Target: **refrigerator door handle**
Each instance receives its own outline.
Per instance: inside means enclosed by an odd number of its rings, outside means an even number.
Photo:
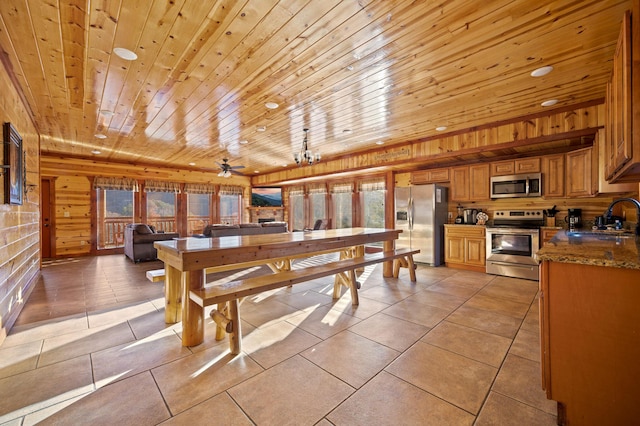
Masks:
[[[408,216],[409,226],[409,230],[413,230],[413,198],[411,197],[409,198],[408,207]]]

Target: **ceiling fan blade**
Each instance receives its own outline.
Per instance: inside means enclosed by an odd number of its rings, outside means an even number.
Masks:
[[[229,168],[233,170],[236,169],[241,169],[246,167],[242,165],[237,165],[239,166],[233,166]]]

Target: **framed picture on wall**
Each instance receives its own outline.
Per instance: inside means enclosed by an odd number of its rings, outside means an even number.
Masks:
[[[22,146],[22,139],[16,129],[9,122],[5,122],[3,126],[4,163],[5,203],[19,205],[23,204],[24,160]]]

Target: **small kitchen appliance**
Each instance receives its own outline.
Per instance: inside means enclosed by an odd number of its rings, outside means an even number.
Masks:
[[[573,231],[578,228],[581,228],[582,224],[581,215],[581,209],[568,209],[568,214],[565,218],[566,223],[567,222],[569,230]]]
[[[478,211],[477,209],[464,209],[464,215],[463,213],[464,220],[464,224],[476,224]]]

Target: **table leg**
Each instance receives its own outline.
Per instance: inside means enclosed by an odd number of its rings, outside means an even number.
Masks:
[[[182,313],[182,273],[172,266],[165,264],[165,322],[168,324],[173,324],[181,321]]]
[[[383,263],[383,277],[393,277],[393,261],[388,261]],[[394,250],[395,246],[395,241],[393,240],[389,240],[391,241],[384,241],[383,244],[383,250],[386,251],[390,251]]]
[[[203,270],[197,270],[195,271],[187,271],[183,273],[184,276],[182,314],[182,346],[195,346],[201,344],[204,340],[204,308],[191,300],[188,293],[192,289],[198,289],[203,287],[205,275]]]

